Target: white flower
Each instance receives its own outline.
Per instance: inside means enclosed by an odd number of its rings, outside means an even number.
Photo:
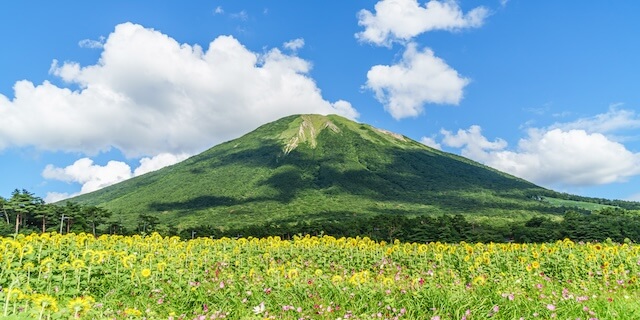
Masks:
[[[256,314],[260,314],[264,312],[265,311],[265,307],[264,302],[261,302],[259,305],[253,308],[253,312]]]

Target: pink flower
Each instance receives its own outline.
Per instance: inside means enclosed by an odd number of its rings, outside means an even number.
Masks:
[[[492,317],[497,313],[499,312],[499,306],[497,305],[495,305],[491,308],[493,309],[489,312],[488,317]]]
[[[552,311],[556,310],[556,306],[552,304],[547,304],[547,306],[546,306],[548,310]]]
[[[430,319],[433,320],[440,320],[441,319],[440,316],[436,315],[437,316],[434,316]]]

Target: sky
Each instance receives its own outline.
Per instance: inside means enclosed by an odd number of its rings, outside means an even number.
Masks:
[[[640,201],[640,54],[639,2],[635,1],[476,0],[282,1],[123,1],[58,2],[25,0],[2,2],[0,9],[0,196],[8,198],[14,189],[25,189],[50,202],[85,193],[170,165],[287,115],[308,113],[337,114],[406,136],[443,151],[458,154],[553,190],[592,197]]]

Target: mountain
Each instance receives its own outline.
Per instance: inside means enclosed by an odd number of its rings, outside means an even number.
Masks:
[[[337,221],[384,213],[416,215],[421,214],[467,214],[478,219],[489,217],[512,221],[530,218],[533,214],[557,212],[557,208],[535,199],[551,191],[462,157],[434,149],[401,135],[351,121],[335,115],[294,115],[266,124],[239,138],[219,145],[179,163],[69,200],[85,204],[103,206],[118,214],[125,224],[133,225],[139,214],[153,215],[163,223],[182,229],[205,224],[224,227],[238,227],[268,223],[293,223],[301,221]]]

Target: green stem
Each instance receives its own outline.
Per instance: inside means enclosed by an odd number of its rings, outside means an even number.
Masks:
[[[17,278],[14,278],[9,287],[7,291],[7,295],[5,299],[4,311],[3,315],[6,317],[8,314],[8,310],[9,302],[11,294],[12,289],[17,283]]]

